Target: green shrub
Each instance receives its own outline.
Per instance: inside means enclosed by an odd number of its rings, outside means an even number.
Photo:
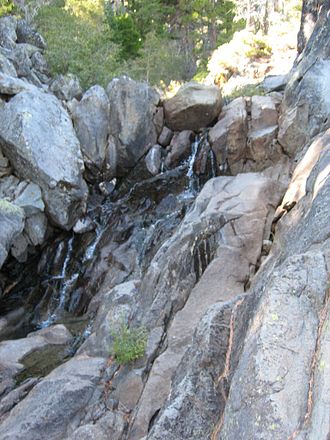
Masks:
[[[78,76],[84,89],[97,83],[105,87],[115,74],[118,67],[117,58],[118,49],[116,45],[110,41],[109,34],[105,25],[88,20],[74,14],[71,10],[67,10],[63,7],[55,5],[43,7],[39,12],[36,18],[36,24],[39,31],[45,38],[48,46],[45,55],[51,69],[53,75],[59,74],[72,73]]]
[[[113,338],[112,348],[111,353],[119,364],[126,364],[134,361],[143,357],[145,353],[146,346],[147,340],[147,333],[145,327],[129,328],[123,321],[120,325],[117,331],[112,334]]]
[[[9,14],[14,11],[15,7],[15,6],[12,0],[0,0],[0,17],[4,15]]]
[[[267,57],[271,56],[272,52],[272,50],[270,46],[264,40],[260,38],[254,37],[252,41],[250,43],[251,46],[249,50],[247,50],[245,54],[248,58],[253,59]]]
[[[247,84],[247,85],[236,87],[232,90],[230,94],[225,97],[229,101],[242,96],[247,97],[257,96],[261,96],[265,95],[264,89],[257,84]]]

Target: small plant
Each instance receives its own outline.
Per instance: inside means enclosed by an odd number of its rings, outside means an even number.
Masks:
[[[257,84],[248,84],[239,87],[235,87],[230,93],[230,94],[226,96],[227,100],[230,101],[238,97],[245,96],[243,97],[261,96],[265,95],[265,92],[263,88]]]
[[[120,325],[117,331],[112,334],[113,338],[112,349],[112,354],[116,360],[120,364],[126,364],[134,361],[143,357],[145,353],[146,346],[147,340],[147,333],[145,327],[130,328],[123,321]]]

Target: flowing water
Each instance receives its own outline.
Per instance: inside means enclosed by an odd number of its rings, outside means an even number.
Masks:
[[[26,308],[25,332],[47,327],[60,322],[65,324],[76,336],[75,343],[78,347],[91,330],[91,321],[93,314],[89,309],[89,304],[102,284],[110,289],[117,284],[143,275],[156,252],[165,240],[170,237],[179,224],[206,180],[217,175],[214,155],[208,144],[206,131],[197,136],[191,146],[191,154],[187,162],[174,170],[164,170],[157,176],[141,180],[133,176],[139,176],[139,169],[124,179],[111,196],[101,202],[96,201],[90,210],[96,227],[94,231],[81,235],[63,235],[43,250],[38,267],[38,272],[30,286],[22,288],[24,281],[20,281],[10,294],[19,298],[17,305]],[[16,328],[11,337],[24,337],[23,326],[18,332]],[[28,293],[23,300],[20,296],[27,289]],[[80,317],[84,318],[82,325]]]

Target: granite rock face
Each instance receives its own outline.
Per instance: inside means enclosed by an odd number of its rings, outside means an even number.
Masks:
[[[84,166],[79,143],[74,131],[71,120],[59,101],[54,96],[35,90],[20,92],[1,108],[0,139],[3,151],[10,161],[16,172],[21,178],[30,180],[41,188],[47,212],[53,222],[64,229],[70,229],[83,211],[87,195],[87,187],[82,177]]]

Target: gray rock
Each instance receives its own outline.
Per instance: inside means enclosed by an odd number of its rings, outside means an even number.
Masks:
[[[15,45],[17,38],[16,32],[17,22],[16,18],[12,16],[5,16],[0,18],[0,46],[1,46],[7,49],[11,49],[15,48]]]
[[[71,121],[68,115],[55,97],[35,90],[19,93],[0,109],[1,118],[0,127],[0,137],[3,151],[10,160],[16,172],[21,178],[29,180],[38,185],[41,189],[47,212],[53,222],[65,229],[70,229],[82,213],[87,195],[87,187],[82,178],[83,162],[78,141],[75,135]]]
[[[267,93],[281,91],[283,91],[288,81],[288,75],[270,75],[265,77],[265,78],[260,85]]]
[[[15,95],[23,91],[32,90],[34,89],[34,86],[25,81],[22,80],[16,77],[10,76],[9,75],[0,73],[0,92],[1,94],[10,95]]]
[[[53,326],[36,331],[28,334],[26,338],[32,338],[36,336],[42,336],[49,344],[62,345],[69,343],[73,337],[67,328],[63,324],[59,324]]]
[[[26,398],[16,405],[1,425],[0,430],[0,437],[4,440],[16,440],[20,439],[31,440],[41,439],[46,437],[50,439],[65,439],[68,426],[75,417],[83,416],[84,410],[93,395],[94,389],[100,380],[101,370],[105,363],[105,359],[80,356],[73,359],[57,368],[43,380],[33,388]],[[34,338],[26,338],[26,342],[31,340]]]
[[[23,209],[12,204],[6,200],[0,199],[0,268],[4,262],[7,257],[9,250],[14,240],[20,235],[24,228],[25,217]]]
[[[17,40],[18,43],[27,43],[35,46],[41,49],[45,49],[46,47],[46,43],[43,37],[24,20],[19,20],[18,19],[16,28]]]
[[[159,145],[154,145],[149,151],[145,159],[147,168],[149,172],[153,175],[157,175],[159,173],[161,164],[162,150],[163,150],[161,146]]]
[[[27,238],[22,234],[18,236],[12,241],[11,248],[11,253],[14,258],[21,263],[23,263],[27,261],[28,255],[28,247],[29,243]]]
[[[18,77],[25,77],[31,79],[32,62],[31,59],[32,55],[39,50],[39,49],[34,46],[27,44],[23,43],[21,44],[17,44],[10,54],[10,58],[16,69]]]
[[[38,213],[31,215],[26,219],[24,231],[29,241],[33,246],[37,246],[43,243],[45,239],[47,230],[47,224],[48,224],[46,216],[42,212],[38,212]]]
[[[101,86],[96,85],[89,89],[84,95],[80,102],[75,102],[72,106],[72,112],[74,124],[81,147],[86,166],[93,172],[94,168],[99,173],[103,170],[106,154],[106,150],[108,146],[109,126],[109,100],[105,91]]]
[[[190,130],[186,130],[179,133],[176,133],[173,137],[171,143],[169,147],[170,150],[165,160],[165,165],[169,168],[173,168],[179,165],[183,161],[189,157],[192,150],[191,145],[194,139],[194,133]]]
[[[172,237],[162,246],[152,261],[140,287],[144,300],[142,321],[150,328],[161,327],[166,321],[171,323],[166,330],[166,343],[162,352],[154,361],[136,411],[128,438],[132,440],[142,437],[147,434],[149,424],[153,416],[164,404],[168,396],[173,394],[171,387],[171,378],[191,345],[191,338],[206,310],[217,302],[224,303],[242,292],[245,284],[258,260],[263,240],[270,229],[270,220],[274,211],[269,205],[276,205],[281,197],[281,191],[275,182],[260,175],[251,173],[230,177],[220,177],[208,181],[197,198],[194,205]],[[183,425],[187,416],[187,433],[190,428],[192,434],[196,428],[196,439],[200,437],[201,428],[192,424],[192,419],[185,413],[177,414],[178,424]],[[169,423],[163,433],[165,438],[171,430]],[[202,345],[195,348],[197,356],[201,355]],[[180,438],[178,431],[170,439]],[[203,375],[198,369],[195,376]],[[213,418],[218,416],[213,412]],[[191,388],[186,391],[192,393]],[[206,412],[211,410],[205,407]],[[202,394],[203,385],[200,390]],[[190,407],[195,404],[191,402]]]
[[[280,128],[278,138],[280,143],[284,149],[291,157],[316,135],[330,127],[330,84],[328,80],[328,75],[330,67],[330,55],[328,49],[330,42],[330,29],[328,25],[328,7],[320,8],[320,15],[312,35],[309,39],[305,49],[298,60],[290,75],[288,84],[285,91],[280,120]]]
[[[7,176],[11,174],[11,167],[7,158],[4,156],[0,146],[0,179]],[[2,192],[0,188],[0,193],[1,195],[1,191]],[[1,185],[0,183],[0,187],[1,189]],[[0,199],[2,196],[0,195]]]
[[[9,76],[13,77],[17,77],[17,75],[16,70],[14,66],[4,55],[0,53],[0,72]]]
[[[39,186],[33,183],[29,183],[23,190],[15,199],[14,204],[24,209],[26,216],[30,216],[38,213],[41,211],[43,212],[45,207],[44,203],[42,199],[42,194]]]
[[[96,423],[92,424],[87,424],[78,428],[71,436],[65,440],[109,440],[110,437],[113,440],[121,440],[124,433],[126,424],[124,416],[118,412],[114,412],[108,411],[105,416],[101,417]]]
[[[95,229],[96,226],[90,217],[85,217],[83,218],[78,220],[74,226],[73,229],[74,232],[78,234],[83,234],[87,232],[89,232]]]
[[[196,131],[201,128],[206,127],[216,119],[220,112],[222,104],[221,90],[214,86],[207,86],[196,83],[187,83],[181,87],[175,96],[165,101],[164,106],[166,125],[174,131],[192,130]]]
[[[138,161],[157,140],[157,132],[153,120],[159,100],[159,96],[156,91],[144,83],[138,83],[126,77],[121,77],[111,81],[107,88],[110,104],[110,133],[113,139],[111,150],[112,163],[116,164],[116,173],[119,175],[125,174],[127,170],[135,166]]]
[[[242,170],[243,163],[246,156],[247,135],[248,129],[246,103],[244,98],[237,98],[228,105],[224,107],[219,117],[219,120],[215,126],[210,129],[209,134],[209,138],[212,149],[215,154],[217,161],[221,169],[225,169],[227,165],[232,173],[236,173]]]
[[[162,131],[158,139],[158,142],[161,146],[166,147],[169,145],[172,139],[174,133],[173,132],[173,131],[168,128],[169,127],[164,126]]]
[[[50,85],[50,89],[58,98],[62,100],[69,101],[75,98],[79,99],[82,95],[82,90],[80,85],[79,80],[75,75],[71,74],[64,75],[60,75],[53,80]]]

